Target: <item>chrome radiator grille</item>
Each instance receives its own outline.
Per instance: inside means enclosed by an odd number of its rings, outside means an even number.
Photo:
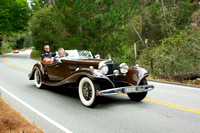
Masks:
[[[118,77],[114,75],[114,70],[119,70],[118,64],[116,63],[106,63],[109,69],[108,73],[107,74],[110,80],[114,83],[115,87],[118,87]]]

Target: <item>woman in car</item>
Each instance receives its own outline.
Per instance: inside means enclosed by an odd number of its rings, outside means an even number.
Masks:
[[[63,49],[62,47],[58,49],[58,53],[59,57],[65,57],[65,52],[64,47]]]

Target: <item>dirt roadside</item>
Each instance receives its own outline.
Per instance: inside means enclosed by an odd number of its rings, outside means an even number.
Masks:
[[[36,126],[35,124],[30,122],[17,111],[4,101],[0,95],[0,133],[44,133],[44,131],[43,131]]]

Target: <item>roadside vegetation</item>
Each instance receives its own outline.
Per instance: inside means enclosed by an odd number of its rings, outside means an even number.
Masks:
[[[43,133],[43,131],[37,127],[37,126],[32,123],[31,123],[26,119],[22,116],[21,115],[21,114],[11,107],[6,103],[3,101],[1,97],[0,98],[0,133]]]
[[[26,46],[30,44],[31,43],[24,43],[26,40],[26,42],[30,42],[30,38],[33,37],[26,31],[25,27],[27,26],[27,23],[31,17],[31,10],[28,6],[27,0],[1,0],[0,3],[0,47],[0,54],[2,53],[6,53],[11,51],[14,49],[21,49],[25,47],[29,47],[31,46]]]
[[[43,46],[47,44],[51,46],[51,51],[55,51],[60,47],[67,49],[85,49],[90,50],[95,54],[100,54],[102,58],[108,58],[108,54],[111,54],[112,58],[118,63],[125,62],[130,65],[138,64],[148,70],[152,79],[160,79],[171,80],[181,82],[187,82],[196,83],[196,79],[200,77],[200,8],[198,0],[113,0],[97,0],[93,1],[71,0],[50,0],[46,1],[36,0],[32,0],[31,7],[29,9],[27,4],[22,4],[23,10],[17,11],[26,18],[18,23],[24,27],[16,28],[13,24],[9,24],[11,30],[5,30],[0,34],[2,39],[1,51],[3,52],[17,48],[34,46],[35,50],[31,53],[31,57],[39,59],[40,53],[43,49]],[[15,3],[26,3],[24,0],[9,0]],[[3,6],[11,10],[13,6],[6,6],[6,0]],[[1,11],[5,18],[6,12],[3,7]],[[7,22],[2,21],[0,27],[4,26],[3,24]],[[6,20],[10,20],[8,17]]]
[[[40,60],[41,62],[41,58],[40,54],[41,56],[41,51],[36,50],[32,50],[31,54],[30,55],[31,58],[36,60]]]

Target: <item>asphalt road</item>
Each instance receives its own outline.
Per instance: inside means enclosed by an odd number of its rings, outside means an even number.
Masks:
[[[32,68],[32,67],[37,61],[29,59],[30,50],[29,50],[16,54],[12,54],[0,55],[0,86],[1,86],[33,107],[53,120],[75,133],[152,133],[200,133],[200,88],[195,88],[172,85],[150,82],[148,83],[154,85],[155,89],[149,92],[146,99],[139,103],[130,101],[128,97],[124,95],[101,97],[101,100],[95,108],[91,109],[83,106],[79,100],[77,90],[64,87],[50,87],[44,90],[37,89],[34,85],[34,81],[29,81],[27,76]],[[47,130],[48,126],[43,129],[47,132],[52,132]]]

